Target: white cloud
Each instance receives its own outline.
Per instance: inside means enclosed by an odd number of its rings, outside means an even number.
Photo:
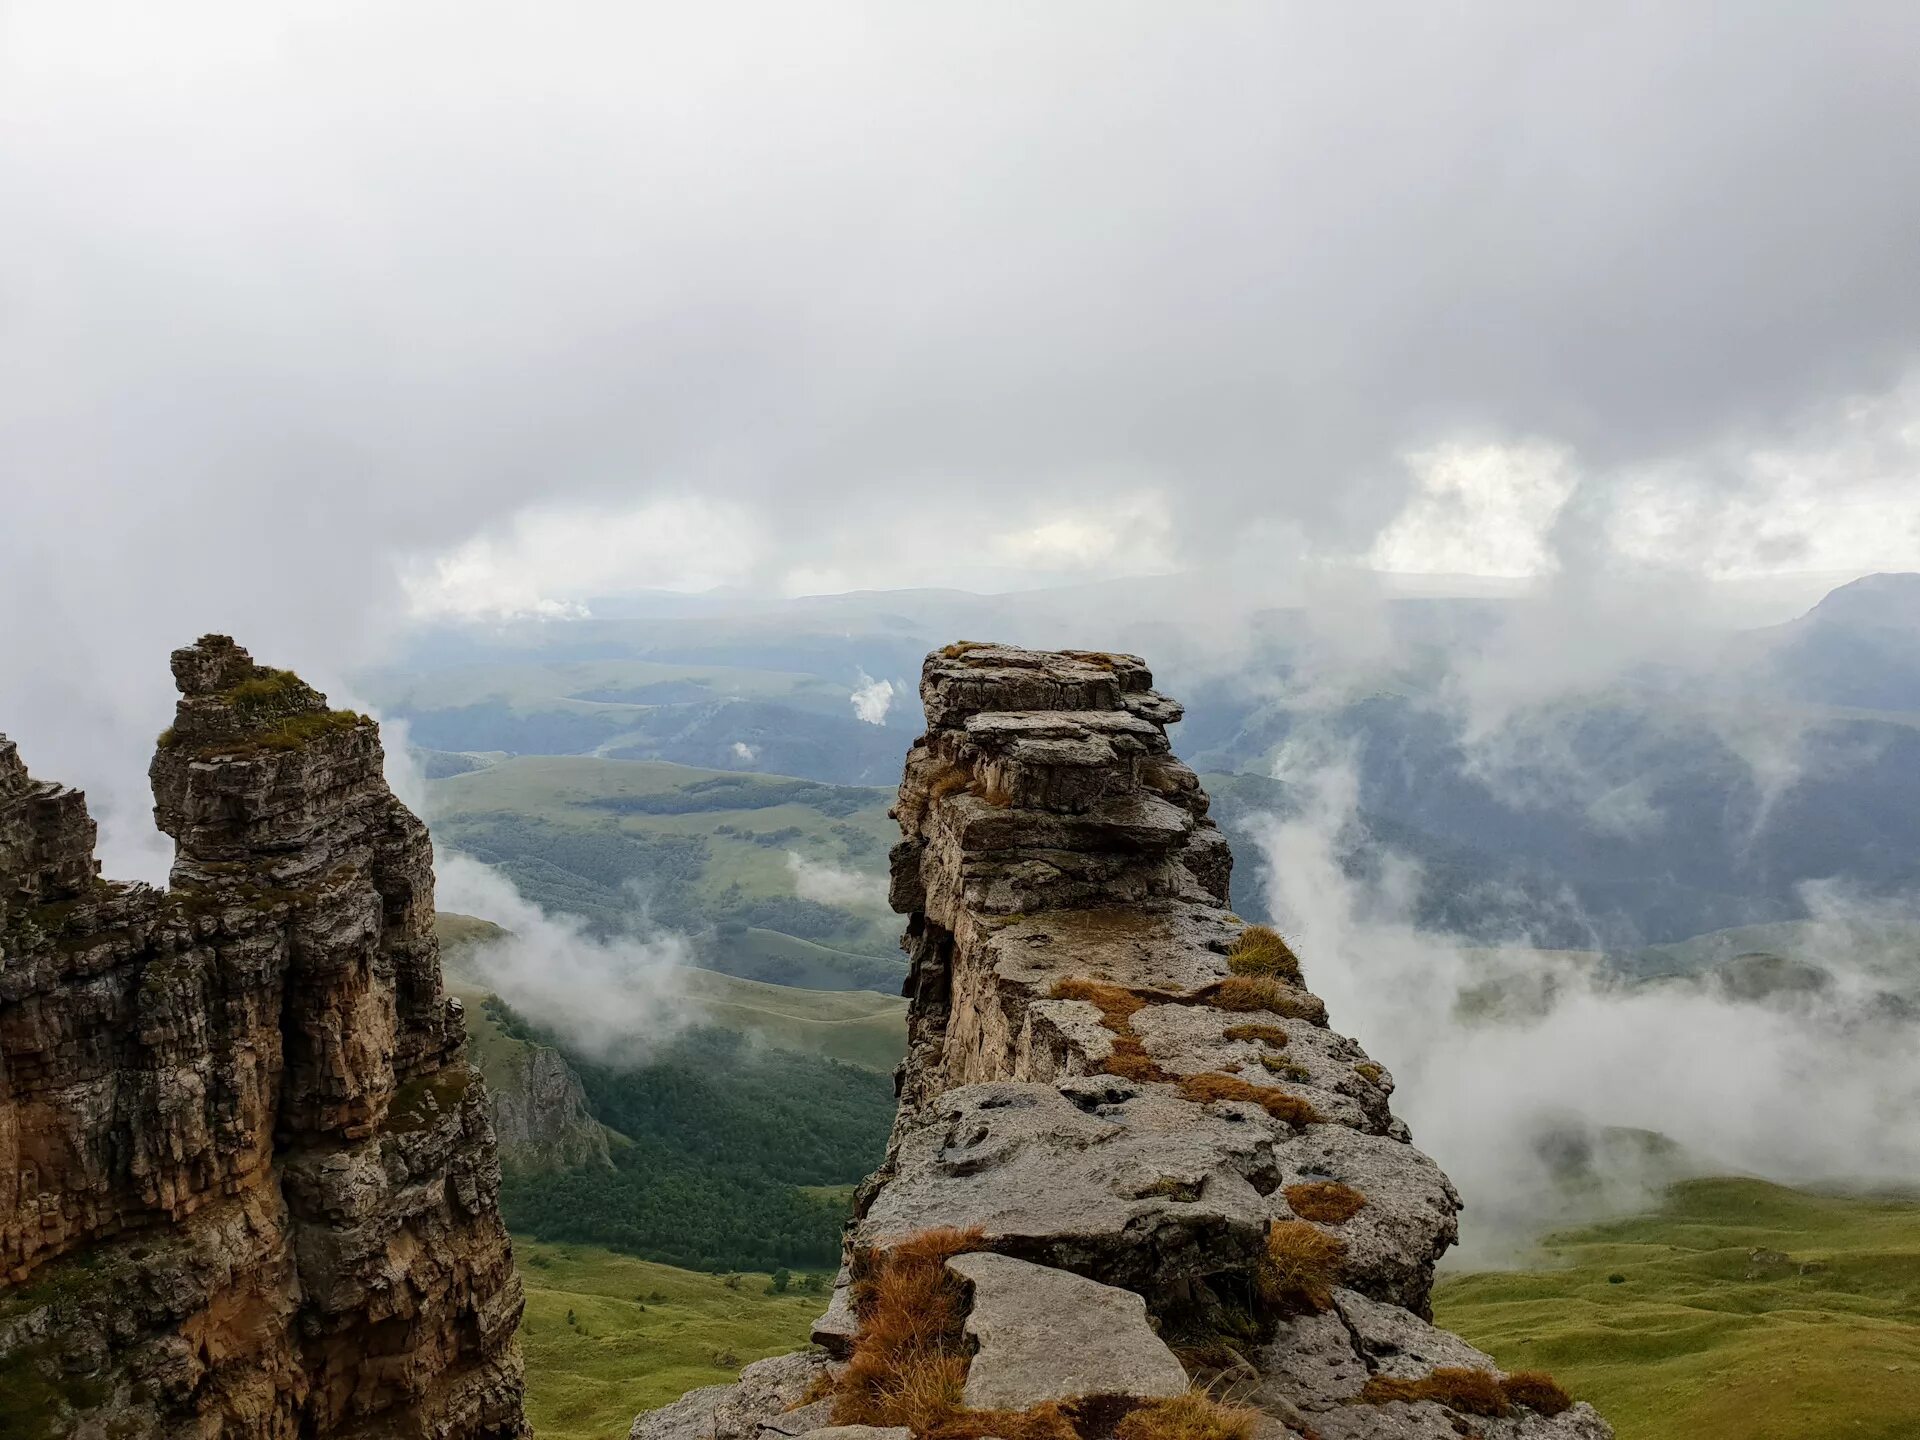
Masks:
[[[477,535],[447,551],[408,559],[402,581],[412,616],[417,619],[575,618],[586,614],[583,601],[595,595],[643,589],[700,590],[740,581],[751,575],[762,551],[755,518],[740,505],[697,497],[653,500],[626,510],[540,508],[519,511],[499,529]]]
[[[855,716],[863,722],[877,726],[883,726],[895,694],[895,686],[887,679],[875,679],[862,670],[859,674],[859,683],[849,697]]]
[[[1267,896],[1337,1027],[1359,1039],[1399,1083],[1395,1102],[1420,1144],[1454,1179],[1466,1202],[1459,1259],[1470,1265],[1498,1261],[1531,1241],[1568,1201],[1538,1143],[1557,1128],[1628,1127],[1664,1133],[1709,1167],[1783,1179],[1905,1177],[1920,1165],[1920,1072],[1912,1057],[1911,1028],[1849,1005],[1860,984],[1850,947],[1820,957],[1839,974],[1836,1000],[1790,1009],[1741,1004],[1690,987],[1601,987],[1574,952],[1468,950],[1450,937],[1419,929],[1411,917],[1425,877],[1415,862],[1387,851],[1373,879],[1354,881],[1340,866],[1341,842],[1358,823],[1357,782],[1348,747],[1301,735],[1275,768],[1307,802],[1301,814],[1260,829]],[[1574,1200],[1605,1207],[1649,1199],[1629,1166],[1598,1177],[1612,1192]],[[1489,983],[1519,1002],[1479,1019],[1462,1001]],[[1827,891],[1815,911],[1831,925],[1859,917],[1837,892]]]
[[[1072,507],[1055,507],[1041,512],[1027,524],[988,536],[986,548],[995,561],[1011,568],[1062,576],[1091,573],[1105,575],[1162,573],[1175,567],[1175,528],[1165,497],[1158,492],[1129,492],[1122,489],[1099,500]]]
[[[734,758],[744,763],[750,763],[757,759],[760,748],[737,740],[731,746],[731,752]]]
[[[510,933],[502,939],[479,947],[464,961],[482,983],[519,1012],[566,1035],[569,1043],[599,1056],[632,1063],[699,1016],[695,1004],[676,991],[674,970],[694,963],[690,945],[678,934],[645,927],[615,938],[589,935],[577,916],[547,912],[520,894],[510,878],[463,854],[441,850],[435,859],[437,909],[492,921]]]
[[[807,858],[789,849],[786,859],[796,895],[803,899],[837,907],[882,911],[886,910],[886,884],[883,879]]]
[[[1548,532],[1575,486],[1570,453],[1563,447],[1541,442],[1513,444],[1451,442],[1406,456],[1406,463],[1418,479],[1420,489],[1375,540],[1369,559],[1374,567],[1387,572],[1523,577],[1537,575],[1553,567]]]

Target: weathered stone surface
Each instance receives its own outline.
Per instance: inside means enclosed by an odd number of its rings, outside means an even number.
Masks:
[[[778,1436],[794,1437],[830,1427],[829,1406],[805,1399],[826,1368],[826,1356],[812,1351],[770,1358],[745,1367],[735,1384],[696,1390],[669,1405],[637,1415],[629,1431],[630,1440],[774,1440]]]
[[[1145,1330],[1108,1318],[1116,1286],[1184,1353],[1261,1410],[1260,1440],[1282,1436],[1603,1440],[1611,1433],[1589,1408],[1467,1420],[1435,1402],[1361,1403],[1370,1377],[1420,1378],[1438,1364],[1492,1369],[1494,1362],[1425,1321],[1434,1263],[1455,1240],[1458,1195],[1389,1110],[1393,1079],[1353,1041],[1328,1029],[1325,1006],[1302,986],[1235,976],[1232,954],[1246,925],[1227,909],[1232,859],[1195,774],[1170,754],[1164,727],[1180,717],[1137,657],[960,644],[927,657],[921,689],[929,730],[910,750],[897,804],[890,897],[907,919],[909,1046],[889,1155],[859,1191],[847,1247],[854,1274],[875,1267],[902,1240],[933,1227],[979,1228],[985,1249],[948,1262],[959,1275],[1038,1274],[1025,1287],[974,1285],[968,1405],[1012,1409],[1096,1383],[1074,1368],[1101,1359],[1098,1340]],[[1328,1291],[1288,1291],[1269,1259],[1269,1245],[1302,1227],[1335,1255]],[[1319,1180],[1348,1186],[1363,1202],[1337,1224],[1296,1215],[1287,1189]],[[839,1355],[850,1353],[860,1318],[842,1291],[816,1334]],[[1154,1369],[1155,1382],[1178,1389],[1172,1370]]]
[[[850,1353],[858,1330],[858,1320],[852,1304],[850,1277],[847,1267],[843,1265],[836,1277],[828,1308],[813,1324],[809,1339],[835,1358],[845,1359]]]
[[[555,1170],[587,1166],[612,1167],[606,1132],[590,1115],[581,1081],[557,1049],[525,1042],[489,1073],[493,1123],[502,1163],[523,1170]]]
[[[704,1387],[687,1392],[678,1400],[638,1415],[630,1427],[629,1440],[711,1440],[715,1433],[715,1413],[722,1401],[736,1394],[739,1386],[735,1384]]]
[[[178,844],[169,890],[99,880],[82,796],[28,779],[9,741],[0,751],[0,1367],[55,1382],[32,1425],[80,1437],[425,1437],[484,1440],[525,1435],[515,1332],[522,1296],[495,1203],[499,1177],[485,1091],[465,1061],[459,1008],[442,993],[431,925],[433,881],[426,830],[386,789],[377,729],[363,717],[335,711],[293,675],[259,667],[226,637],[208,637],[172,657],[183,699],[153,765],[157,818]]]
[[[897,1135],[892,1174],[857,1222],[852,1241],[857,1256],[880,1250],[909,1235],[937,1226],[983,1227],[994,1249],[1089,1276],[1104,1283],[1143,1290],[1180,1283],[1200,1273],[1243,1272],[1258,1254],[1283,1171],[1274,1151],[1279,1128],[1255,1108],[1237,1103],[1204,1110],[1151,1087],[1103,1074],[1048,1085],[1001,1083],[966,1086],[944,1093],[922,1114],[906,1119]]]
[[[965,1332],[974,1349],[964,1392],[964,1404],[973,1409],[1024,1410],[1043,1402],[1085,1397],[1164,1397],[1182,1394],[1190,1387],[1185,1370],[1149,1325],[1144,1301],[1137,1294],[1000,1254],[988,1252],[957,1256],[947,1266],[972,1288]]]

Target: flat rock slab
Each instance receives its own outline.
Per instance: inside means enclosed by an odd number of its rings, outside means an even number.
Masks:
[[[964,1333],[976,1348],[965,1385],[964,1404],[973,1409],[1023,1411],[1039,1403],[1093,1396],[1168,1397],[1184,1394],[1190,1384],[1184,1368],[1150,1326],[1142,1296],[1067,1272],[991,1252],[960,1255],[948,1261],[948,1268],[972,1285],[973,1298]]]
[[[1220,1272],[1244,1272],[1264,1250],[1267,1223],[1285,1213],[1275,1141],[1286,1129],[1250,1104],[1196,1105],[1176,1097],[1168,1086],[1143,1086],[1113,1076],[1088,1076],[1049,1084],[997,1082],[948,1090],[899,1128],[893,1174],[879,1190],[852,1235],[855,1254],[887,1249],[905,1237],[935,1226],[982,1227],[995,1250],[1145,1293]]]

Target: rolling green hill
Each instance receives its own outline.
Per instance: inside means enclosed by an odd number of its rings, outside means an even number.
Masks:
[[[849,692],[863,670],[851,661],[828,666],[829,673],[711,663],[688,664],[612,658],[535,660],[528,655],[517,660],[373,672],[359,678],[362,691],[389,718],[407,721],[411,743],[441,756],[484,751],[528,755],[591,755],[798,775],[835,783],[892,784],[915,726],[908,719],[890,728],[862,722],[853,712]]]
[[[889,1073],[906,1051],[906,1001],[865,991],[830,991],[764,983],[709,971],[682,969],[674,972],[667,988],[696,1000],[706,1021],[719,1028],[754,1035],[777,1047]]]
[[[526,1365],[527,1413],[540,1440],[611,1440],[625,1434],[635,1412],[670,1402],[691,1388],[730,1382],[745,1363],[805,1346],[811,1321],[825,1308],[826,1293],[803,1291],[804,1278],[796,1276],[785,1293],[769,1294],[767,1273],[742,1274],[733,1286],[727,1277],[684,1270],[585,1245],[549,1245],[516,1234],[514,1252],[526,1287],[527,1309],[519,1334]]]
[[[1554,1268],[1446,1277],[1435,1292],[1436,1321],[1484,1348],[1508,1368],[1547,1368],[1578,1397],[1590,1400],[1614,1424],[1619,1440],[1807,1440],[1811,1437],[1905,1440],[1920,1434],[1920,1202],[1807,1194],[1752,1179],[1705,1179],[1675,1185],[1660,1210],[1557,1234],[1546,1243]]]
[[[895,992],[905,969],[897,950],[898,921],[886,909],[884,868],[896,830],[885,814],[892,792],[772,776],[697,769],[656,762],[570,757],[519,757],[430,783],[428,815],[438,841],[497,867],[537,904],[583,917],[592,928],[608,934],[630,928],[637,916],[696,937],[700,963],[758,980]],[[807,949],[781,944],[774,935],[806,943]]]

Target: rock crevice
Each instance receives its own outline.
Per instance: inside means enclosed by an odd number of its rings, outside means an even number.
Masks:
[[[1027,1279],[993,1291],[990,1313],[966,1330],[989,1372],[966,1395],[1063,1397],[1135,1374],[1134,1400],[1148,1407],[1169,1388],[1156,1354],[1177,1356],[1187,1381],[1254,1407],[1245,1423],[1264,1436],[1605,1440],[1605,1422],[1537,1377],[1507,1387],[1493,1360],[1427,1323],[1434,1264],[1456,1238],[1457,1193],[1390,1111],[1393,1079],[1352,1040],[1335,1033],[1284,940],[1229,909],[1230,855],[1196,775],[1173,755],[1165,728],[1181,715],[1136,657],[960,644],[928,656],[921,685],[928,730],[910,751],[895,813],[903,834],[892,855],[891,901],[907,917],[909,1052],[898,1074],[900,1106],[885,1162],[857,1193],[840,1290],[813,1334],[819,1350],[749,1368],[741,1387],[637,1419],[634,1440],[732,1440],[849,1418],[818,1397],[785,1415],[748,1400],[777,1390],[784,1407],[832,1390],[871,1317],[852,1277],[879,1275],[895,1251],[947,1230],[994,1256],[950,1261],[958,1271]],[[1122,1313],[1115,1291],[1138,1303],[1153,1331],[1042,1311],[1080,1303]],[[1067,1412],[1081,1440],[1098,1440],[1127,1410],[1104,1403]]]
[[[498,1166],[484,1088],[466,1061],[460,1007],[441,991],[427,829],[387,789],[377,727],[216,635],[173,654],[181,702],[151,766],[157,822],[177,843],[168,889],[101,880],[83,796],[29,777],[12,743],[0,737],[0,1381],[15,1434],[244,1440],[343,1436],[499,1440],[526,1435],[515,1333],[523,1299],[497,1206]]]

